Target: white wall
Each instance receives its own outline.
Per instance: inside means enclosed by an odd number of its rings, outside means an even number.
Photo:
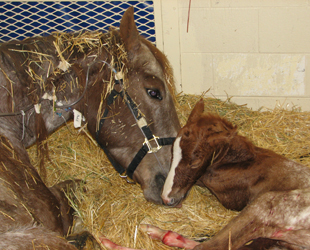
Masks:
[[[309,75],[310,45],[310,0],[191,0],[191,5],[188,32],[187,27],[189,0],[154,0],[155,12],[157,45],[168,57],[173,66],[179,91],[191,94],[199,94],[210,89],[207,95],[212,95],[225,100],[227,96],[233,96],[232,101],[257,109],[263,106],[270,108],[281,105],[290,109],[294,105],[301,106],[303,111],[310,111],[310,79]]]

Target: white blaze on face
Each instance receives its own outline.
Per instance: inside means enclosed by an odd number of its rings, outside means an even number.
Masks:
[[[170,171],[169,172],[164,185],[162,195],[163,198],[168,198],[168,196],[172,189],[174,177],[175,175],[175,170],[182,158],[182,150],[180,146],[181,137],[177,137],[174,143],[173,150],[173,158]]]

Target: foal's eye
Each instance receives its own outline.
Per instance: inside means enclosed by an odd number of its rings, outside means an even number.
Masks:
[[[147,92],[150,97],[155,98],[159,100],[162,100],[162,97],[159,90],[155,89],[147,89]]]

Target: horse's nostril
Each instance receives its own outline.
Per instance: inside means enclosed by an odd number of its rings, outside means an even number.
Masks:
[[[175,201],[174,198],[171,198],[167,204],[169,206],[175,205],[174,204]]]
[[[174,198],[162,197],[163,203],[168,206],[172,206],[174,203]]]

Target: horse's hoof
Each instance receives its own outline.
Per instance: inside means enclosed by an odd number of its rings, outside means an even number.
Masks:
[[[97,249],[101,249],[100,246],[95,239],[92,234],[87,231],[85,231],[78,234],[73,234],[68,236],[66,239],[70,244],[74,245],[77,249],[82,250],[92,249],[96,250]]]

